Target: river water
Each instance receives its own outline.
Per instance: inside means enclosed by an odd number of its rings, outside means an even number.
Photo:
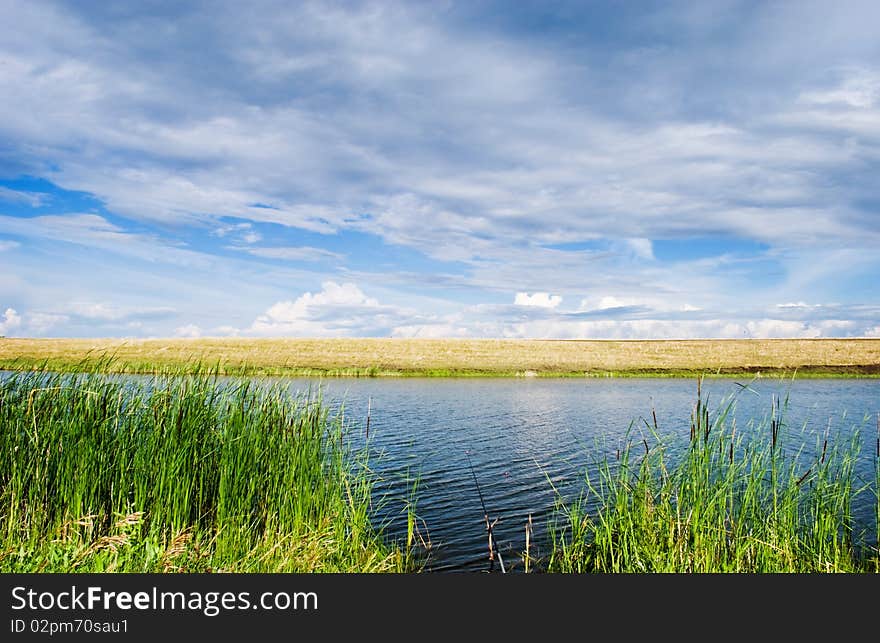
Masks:
[[[421,535],[431,543],[427,568],[446,571],[485,570],[489,566],[483,504],[492,519],[499,519],[494,530],[502,557],[509,567],[515,567],[525,546],[525,525],[530,515],[535,529],[533,555],[547,552],[546,529],[558,494],[570,500],[584,490],[584,475],[600,458],[611,457],[630,440],[641,445],[642,437],[656,444],[642,418],[653,424],[652,408],[656,414],[659,431],[666,444],[686,444],[696,392],[696,379],[476,379],[406,379],[329,379],[319,382],[325,399],[337,413],[341,407],[347,432],[355,446],[369,445],[370,465],[379,478],[375,489],[377,521],[391,539],[406,537],[405,502],[414,479],[419,478],[416,507]],[[742,434],[768,418],[774,396],[789,400],[783,423],[784,442],[792,451],[802,446],[811,454],[830,426],[831,440],[842,441],[858,432],[863,458],[856,470],[859,480],[872,480],[878,414],[880,410],[880,379],[787,380],[711,379],[703,382],[703,396],[714,413],[731,396],[736,400],[732,413]],[[862,493],[865,506],[855,510],[865,520],[873,520],[873,497]],[[315,389],[317,381],[291,380],[291,390]]]

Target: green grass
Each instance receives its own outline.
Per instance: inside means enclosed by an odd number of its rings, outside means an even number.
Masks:
[[[803,366],[796,368],[756,367],[726,367],[708,371],[698,368],[629,368],[618,370],[596,368],[574,371],[550,370],[539,371],[525,370],[494,370],[490,368],[388,368],[379,366],[326,368],[253,364],[232,364],[200,360],[196,357],[171,364],[147,361],[123,360],[114,355],[99,353],[84,359],[20,357],[0,361],[0,370],[21,371],[49,371],[61,373],[75,373],[98,370],[107,373],[141,375],[205,375],[216,374],[232,377],[343,378],[602,378],[739,378],[751,376],[776,379],[790,379],[795,376],[801,379],[880,379],[880,367],[873,365],[839,366]]]
[[[385,542],[370,523],[372,477],[363,456],[346,449],[340,420],[331,418],[317,394],[292,395],[279,384],[268,388],[245,380],[221,381],[211,377],[173,376],[137,381],[91,373],[72,376],[40,372],[16,373],[0,382],[0,572],[351,572],[410,571],[414,565],[413,557],[399,547]]]
[[[769,418],[756,429],[738,432],[730,420],[733,400],[721,408],[712,420],[706,403],[698,397],[692,416],[691,433],[681,453],[661,442],[656,424],[647,422],[638,428],[645,436],[599,464],[597,475],[587,479],[588,492],[572,503],[558,502],[556,519],[550,526],[552,546],[547,568],[556,572],[672,572],[681,573],[880,572],[880,554],[877,547],[880,517],[874,523],[873,531],[855,533],[852,506],[859,494],[874,494],[876,515],[880,516],[880,432],[874,459],[874,481],[863,481],[853,474],[859,451],[858,434],[834,446],[827,435],[812,449],[787,449],[782,423],[783,409],[777,401]]]

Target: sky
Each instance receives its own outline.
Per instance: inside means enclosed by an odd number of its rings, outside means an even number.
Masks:
[[[658,339],[662,338],[880,337],[880,2],[847,2],[548,2],[59,2],[0,0],[0,310],[0,336],[103,337],[323,336]]]

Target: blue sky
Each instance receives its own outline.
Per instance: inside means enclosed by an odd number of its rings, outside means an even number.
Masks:
[[[0,2],[0,255],[0,334],[15,336],[151,337],[178,336],[346,336],[643,338],[880,336],[880,38],[880,4],[873,2],[258,2]]]

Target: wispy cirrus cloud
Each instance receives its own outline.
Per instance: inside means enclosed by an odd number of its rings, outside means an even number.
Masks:
[[[175,309],[168,307],[122,307],[100,302],[71,302],[64,307],[64,313],[84,318],[89,320],[108,321],[118,322],[124,320],[164,318],[175,314]]]
[[[15,203],[23,203],[33,207],[37,207],[45,203],[48,197],[45,193],[14,190],[0,185],[0,202]]]
[[[239,250],[254,256],[271,259],[276,259],[294,261],[314,262],[327,261],[338,261],[344,258],[341,254],[318,248],[310,247],[306,246],[302,247],[247,247],[233,246],[229,249]]]
[[[158,261],[187,266],[193,265],[204,266],[213,260],[211,256],[184,248],[154,236],[131,232],[97,214],[85,213],[70,213],[63,215],[46,215],[24,218],[9,216],[0,214],[0,224],[7,233],[35,240],[64,242],[104,252],[152,262]]]

